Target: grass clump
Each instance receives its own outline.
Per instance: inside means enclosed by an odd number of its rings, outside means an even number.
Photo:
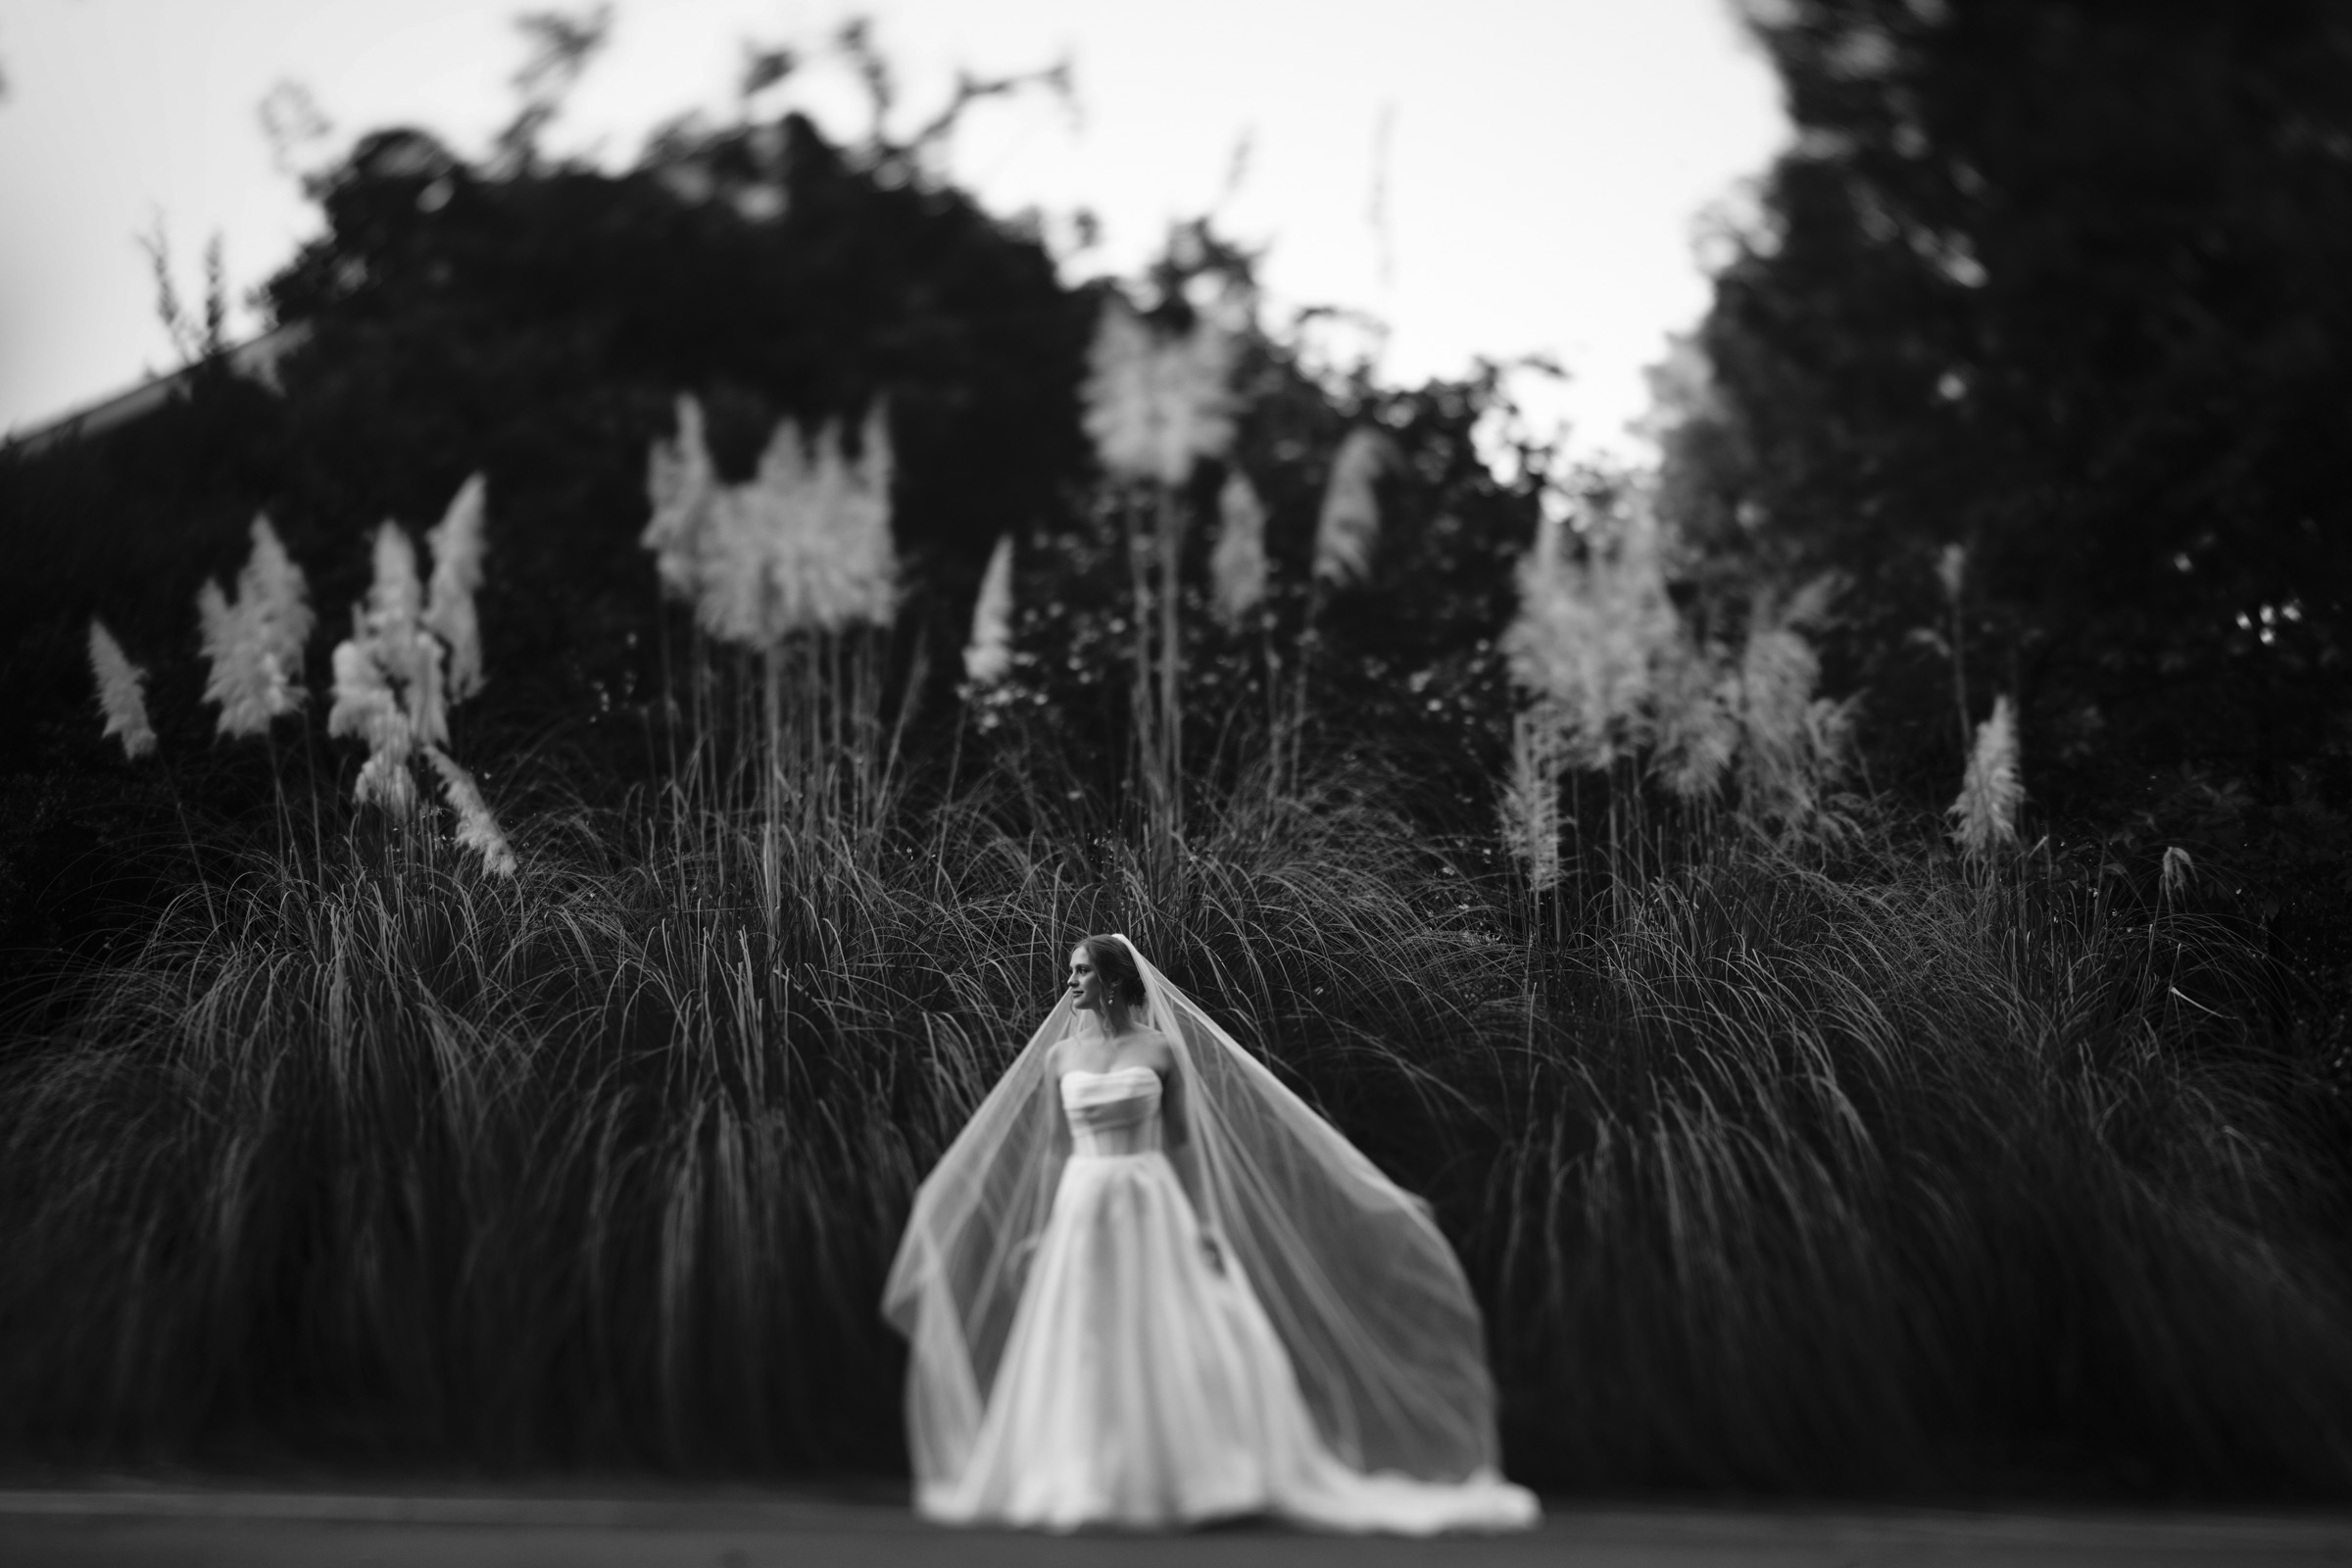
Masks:
[[[2134,925],[2111,901],[2051,880],[1986,889],[1886,847],[1835,875],[1768,849],[1739,850],[1652,881],[1610,926],[1551,956],[1527,1099],[1483,1205],[1499,1352],[1521,1448],[1543,1468],[1603,1484],[1910,1493],[2038,1488],[2340,1495],[2352,1467],[2352,1358],[2327,1162],[2294,1113],[2295,1074],[2249,1026],[2256,963],[2227,931],[2180,914]]]
[[[1499,654],[1522,688],[1496,843],[1442,836],[1405,808],[1411,781],[1367,763],[1308,676],[1315,619],[1357,568],[1318,571],[1288,664],[1260,613],[1266,715],[1188,728],[1179,479],[1224,440],[1213,333],[1149,407],[1102,423],[1135,486],[1104,503],[1132,578],[1106,666],[1128,687],[1118,759],[1090,769],[1053,747],[1054,714],[972,700],[1006,671],[1008,631],[988,632],[951,741],[919,727],[920,641],[896,629],[888,421],[870,408],[858,453],[783,421],[750,483],[720,483],[691,400],[652,465],[648,549],[698,627],[646,717],[651,782],[609,803],[564,798],[546,761],[500,780],[503,825],[450,743],[449,705],[477,686],[482,490],[469,485],[437,531],[430,595],[397,524],[377,533],[375,584],[335,659],[335,732],[367,742],[349,808],[331,780],[289,803],[271,744],[275,838],[213,856],[145,939],[32,1002],[0,1067],[0,1451],[41,1459],[323,1455],[353,1462],[652,1467],[694,1473],[901,1467],[900,1348],[876,1312],[914,1186],[1048,1008],[1078,934],[1122,929],[1369,1154],[1434,1204],[1483,1296],[1513,1472],[1542,1486],[1918,1494],[2045,1488],[2341,1498],[2352,1482],[2352,1316],[2343,1294],[2339,1159],[2310,1122],[2307,1068],[2267,1033],[2257,955],[2185,907],[2190,867],[2169,857],[2152,910],[2016,851],[2020,779],[1999,705],[1953,854],[1847,792],[1851,707],[1822,695],[1806,630],[1828,612],[1830,585],[1753,592],[1704,640],[1676,611],[1648,503],[1540,531]],[[1325,506],[1360,566],[1391,439],[1358,432]],[[1264,520],[1242,497],[1219,509],[1218,604],[1265,593]],[[301,659],[255,644],[229,662],[264,736]],[[203,601],[220,645],[266,628],[240,591]],[[452,841],[415,786],[427,760],[457,817]],[[138,684],[116,649],[101,690]]]
[[[1735,841],[1593,899],[1565,941],[1413,830],[1363,773],[1287,793],[1255,773],[1200,807],[1197,837],[1171,869],[1110,830],[1098,802],[1039,751],[900,816],[889,834],[776,841],[758,816],[680,796],[523,825],[520,872],[501,879],[425,834],[316,869],[262,852],[234,883],[180,902],[142,949],[83,976],[77,1005],[15,1055],[0,1107],[0,1215],[13,1249],[0,1298],[0,1445],[50,1458],[322,1453],[357,1462],[648,1467],[706,1474],[900,1465],[899,1352],[873,1306],[913,1186],[1042,1013],[1074,932],[1126,928],[1391,1171],[1432,1198],[1486,1298],[1512,1467],[1539,1484],[1915,1494],[2035,1486],[2339,1496],[2351,1465],[2352,1359],[2323,1160],[2291,1111],[2293,1082],[2249,1023],[2253,971],[2222,931],[2170,911],[2153,924],[2057,883],[1966,881],[1889,840],[1830,869],[1793,852]]]
[[[670,800],[564,834],[550,822],[524,829],[520,872],[494,877],[422,830],[317,868],[263,851],[231,885],[181,899],[140,950],[82,975],[76,1006],[15,1055],[0,1115],[0,1221],[14,1241],[0,1302],[0,1445],[47,1457],[317,1451],[367,1461],[650,1465],[690,1471],[899,1463],[898,1350],[873,1304],[913,1185],[1050,1004],[1072,933],[1116,925],[1182,956],[1186,981],[1258,1022],[1305,1084],[1385,1047],[1424,1085],[1444,1077],[1440,1053],[1478,1050],[1477,1009],[1430,981],[1498,967],[1494,947],[1421,929],[1410,847],[1373,802],[1238,796],[1212,818],[1174,887],[1147,891],[1141,860],[1059,822],[1022,827],[1023,803],[1002,788],[944,806],[925,837],[800,842],[785,856],[755,816]]]

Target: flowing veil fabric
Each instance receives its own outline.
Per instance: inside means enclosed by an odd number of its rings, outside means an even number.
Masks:
[[[1122,938],[1146,981],[1146,1022],[1173,1042],[1200,1180],[1200,1219],[1247,1278],[1291,1358],[1301,1394],[1324,1446],[1350,1470],[1445,1484],[1496,1478],[1497,1445],[1481,1317],[1455,1256],[1423,1201],[1393,1183]],[[1044,1228],[1070,1146],[1049,1055],[1075,1021],[1066,996],[1046,1019],[922,1185],[885,1289],[884,1313],[910,1343],[906,1420],[918,1497],[950,1488],[969,1458],[1023,1290],[1026,1266]]]

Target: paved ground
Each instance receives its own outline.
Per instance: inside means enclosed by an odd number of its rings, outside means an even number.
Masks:
[[[1050,1537],[930,1529],[882,1497],[738,1492],[626,1496],[348,1494],[115,1488],[0,1491],[0,1565],[220,1565],[224,1568],[527,1565],[561,1568],[911,1565],[1212,1565],[1216,1568],[1387,1568],[1391,1565],[1574,1565],[1578,1568],[1880,1568],[1884,1565],[2113,1565],[2117,1568],[2279,1568],[2288,1564],[2352,1563],[2352,1517],[2087,1513],[1797,1512],[1554,1507],[1540,1532],[1522,1536],[1427,1542],[1309,1536],[1263,1528],[1224,1528],[1179,1538]]]

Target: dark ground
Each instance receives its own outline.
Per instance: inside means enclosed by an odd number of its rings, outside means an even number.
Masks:
[[[1793,1568],[1969,1564],[2265,1567],[2352,1562],[2352,1515],[2087,1511],[1999,1512],[1552,1506],[1541,1530],[1520,1536],[1414,1541],[1303,1535],[1261,1526],[1229,1526],[1179,1537],[1053,1536],[938,1530],[913,1518],[895,1488],[858,1486],[820,1490],[679,1489],[606,1495],[579,1492],[306,1492],[104,1484],[0,1491],[0,1561],[10,1565],[707,1565],[956,1564],[1189,1564],[1380,1567],[1393,1564],[1573,1564],[1583,1568],[1705,1568],[1734,1564]]]

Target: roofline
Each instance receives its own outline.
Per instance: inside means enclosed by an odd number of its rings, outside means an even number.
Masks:
[[[142,417],[180,394],[191,378],[207,362],[199,362],[143,382],[0,441],[0,451],[12,455],[31,455],[68,440],[97,435]],[[223,350],[220,356],[230,372],[277,391],[276,366],[281,358],[310,339],[310,325],[306,320],[282,324],[243,343]]]

